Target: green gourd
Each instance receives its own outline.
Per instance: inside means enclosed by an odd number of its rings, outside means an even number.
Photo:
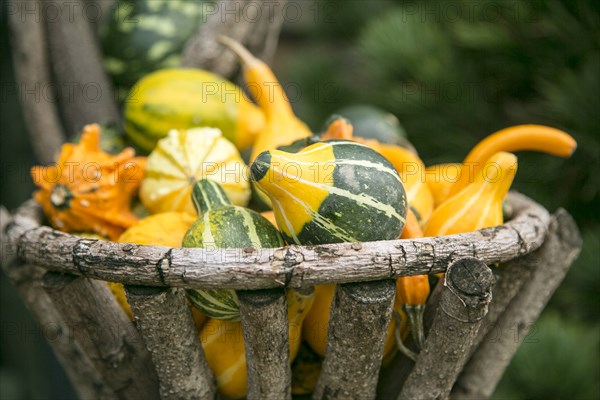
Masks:
[[[193,201],[198,214],[198,220],[194,222],[184,236],[182,246],[188,248],[272,248],[281,247],[285,244],[280,234],[274,226],[265,218],[256,212],[230,203],[225,193],[218,183],[207,179],[202,179],[195,184],[192,195]],[[186,296],[194,306],[211,318],[226,320],[239,320],[239,302],[234,290],[219,289],[201,290],[189,289]]]
[[[311,145],[295,153],[273,150],[260,153],[251,166],[251,177],[256,186],[267,194],[272,202],[277,223],[286,241],[298,244],[317,244],[398,239],[404,227],[407,203],[404,188],[396,169],[381,155],[367,146],[352,141],[332,140]]]

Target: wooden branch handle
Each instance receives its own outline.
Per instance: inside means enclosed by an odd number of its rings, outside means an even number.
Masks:
[[[59,98],[60,110],[63,116],[67,135],[70,136],[81,131],[84,125],[92,123],[113,122],[120,126],[120,117],[115,98],[112,85],[104,69],[99,44],[91,24],[82,12],[74,12],[69,18],[65,16],[52,20],[46,18],[47,37],[54,81],[61,90]],[[57,6],[66,11],[68,1],[60,0]]]
[[[444,272],[450,262],[463,257],[475,257],[488,264],[502,262],[519,257],[539,248],[545,237],[549,215],[545,209],[522,195],[513,192],[509,198],[515,209],[515,218],[500,226],[457,235],[416,239],[312,246],[292,246],[276,249],[223,249],[213,250],[190,248],[171,248],[99,241],[64,234],[47,227],[40,227],[26,231],[18,242],[19,254],[24,260],[49,269],[72,273],[109,281],[151,286],[168,286],[192,288],[219,288],[248,290],[278,287],[306,287],[318,284],[366,281],[395,278],[399,276]]]
[[[440,300],[433,325],[413,370],[406,381],[398,399],[444,399],[448,397],[455,381],[469,355],[472,344],[492,297],[492,287],[494,280],[491,270],[482,262],[473,258],[465,258],[454,262],[449,267],[445,277],[445,287],[441,294]]]
[[[65,138],[52,91],[50,68],[44,24],[37,16],[29,16],[23,19],[23,14],[19,12],[9,13],[9,24],[11,32],[12,44],[11,46],[16,78],[15,86],[19,94],[26,126],[35,155],[41,163],[46,164],[54,162],[55,158]],[[41,10],[43,5],[40,1],[27,2],[30,9]],[[20,6],[25,7],[25,1]]]
[[[254,54],[265,62],[269,62],[275,52],[283,20],[285,1],[245,0],[222,0],[214,3],[211,7],[207,7],[208,17],[196,35],[187,41],[184,51],[181,66],[186,67],[200,68],[209,70],[227,78],[232,79],[239,68],[235,55],[228,50],[218,42],[218,36],[224,34],[240,42]],[[252,12],[256,12],[257,16],[252,19]]]

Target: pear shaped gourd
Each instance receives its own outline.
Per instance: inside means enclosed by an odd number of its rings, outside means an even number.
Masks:
[[[517,170],[517,158],[512,153],[498,152],[491,157],[484,165],[474,181],[436,208],[429,220],[424,230],[425,237],[463,233],[503,224],[503,212],[502,207],[503,201],[512,183]]]
[[[471,182],[479,173],[488,159],[498,152],[537,151],[565,158],[570,157],[577,147],[575,139],[565,132],[548,126],[530,124],[532,125],[519,125],[506,128],[489,135],[477,144],[464,159],[462,163],[454,164],[439,164],[428,167],[426,173],[426,181],[434,197],[436,207],[452,196],[456,194]]]
[[[405,222],[407,204],[403,185],[397,171],[383,156],[366,146],[352,141],[331,141],[313,144],[296,153],[273,150],[261,153],[251,166],[251,177],[258,188],[266,193],[272,202],[276,220],[285,239],[296,244],[315,244],[398,239]]]
[[[216,182],[206,179],[202,179],[194,186],[192,195],[194,204],[198,213],[198,220],[194,222],[183,238],[183,247],[202,248],[272,248],[281,247],[285,244],[280,234],[274,226],[257,212],[231,204],[222,188]],[[239,320],[239,303],[235,291],[222,289],[206,290],[188,289],[187,295],[191,303],[211,318],[230,320]]]

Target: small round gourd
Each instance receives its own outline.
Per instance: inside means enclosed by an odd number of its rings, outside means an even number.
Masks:
[[[194,216],[195,212],[191,197],[192,190],[196,181],[206,178],[216,181],[222,186],[229,200],[236,205],[246,205],[251,197],[250,184],[247,179],[247,167],[234,145],[222,136],[221,132],[217,129],[211,128],[195,128],[181,131],[172,130],[166,138],[160,140],[156,148],[148,157],[145,176],[140,189],[140,198],[146,209],[152,213],[175,211],[186,212]]]
[[[285,239],[296,244],[317,244],[398,239],[404,225],[407,205],[405,192],[397,171],[383,156],[366,146],[355,142],[334,140],[314,144],[294,153],[274,150],[261,153],[251,166],[251,177],[257,187],[265,192],[271,200],[277,222]]]
[[[194,248],[272,248],[281,247],[285,244],[280,234],[274,226],[265,218],[256,212],[242,207],[231,205],[223,189],[216,182],[206,179],[198,181],[194,187],[192,196],[198,215],[198,220],[194,222],[183,238],[183,247]],[[188,289],[187,294],[191,303],[210,317],[225,320],[239,320],[239,302],[234,290],[217,289],[211,290],[204,290]]]

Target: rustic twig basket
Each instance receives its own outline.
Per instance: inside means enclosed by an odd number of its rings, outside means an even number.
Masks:
[[[228,288],[238,290],[248,365],[248,399],[283,399],[292,397],[284,287],[311,289],[315,284],[338,283],[331,314],[326,356],[314,397],[345,399],[393,398],[420,399],[455,397],[485,398],[492,392],[521,341],[514,337],[515,327],[520,339],[536,319],[580,250],[581,240],[572,218],[562,209],[551,217],[545,209],[522,195],[512,193],[508,200],[514,211],[512,219],[502,226],[454,236],[366,243],[354,243],[308,247],[292,246],[273,250],[233,249],[216,252],[199,249],[174,249],[97,241],[61,233],[42,225],[42,210],[30,200],[11,215],[1,207],[2,266],[44,331],[80,398],[213,398],[216,390],[183,293],[183,288]],[[120,118],[90,22],[79,13],[53,21],[25,18],[18,12],[10,12],[10,21],[17,80],[26,87],[93,82],[103,90],[100,102],[71,100],[66,104],[38,101],[30,95],[21,98],[34,151],[41,162],[51,162],[65,136],[64,131],[77,131],[86,123]],[[181,65],[209,69],[228,77],[236,71],[232,55],[216,44],[215,38],[222,32],[240,41],[263,58],[269,58],[275,48],[283,14],[275,11],[271,1],[254,2],[262,7],[261,17],[250,21],[243,17],[243,4],[235,6],[237,12],[213,13],[186,47]],[[379,376],[384,338],[390,318],[397,276],[446,272],[446,277],[431,295],[426,316],[427,343],[415,363],[399,356]],[[122,312],[106,286],[100,280],[123,282],[135,316],[135,326]],[[113,1],[94,2],[107,15]],[[495,270],[496,280],[487,265],[502,263],[502,268]],[[219,0],[217,9],[228,6]]]
[[[536,319],[578,253],[581,241],[572,218],[561,209],[553,217],[543,208],[521,194],[511,193],[509,200],[515,215],[504,225],[465,234],[421,239],[327,245],[307,247],[291,246],[260,253],[253,249],[232,249],[217,251],[136,245],[84,239],[41,226],[42,212],[32,200],[26,203],[11,217],[3,214],[3,242],[9,244],[3,267],[42,326],[56,329],[58,339],[51,343],[81,398],[87,398],[169,398],[213,398],[215,393],[213,378],[204,357],[182,288],[226,288],[238,290],[248,365],[249,399],[290,399],[291,375],[288,351],[287,320],[284,287],[308,289],[316,284],[339,283],[332,306],[327,351],[314,398],[374,398],[378,390],[381,398],[446,398],[452,389],[457,397],[489,397],[517,348],[513,327],[524,333]],[[431,298],[427,343],[415,363],[401,357],[379,377],[384,339],[391,316],[396,276],[446,272],[446,277]],[[124,283],[135,317],[137,331],[115,301],[106,285],[97,279]],[[489,264],[504,263],[498,271],[499,282],[495,284]]]

